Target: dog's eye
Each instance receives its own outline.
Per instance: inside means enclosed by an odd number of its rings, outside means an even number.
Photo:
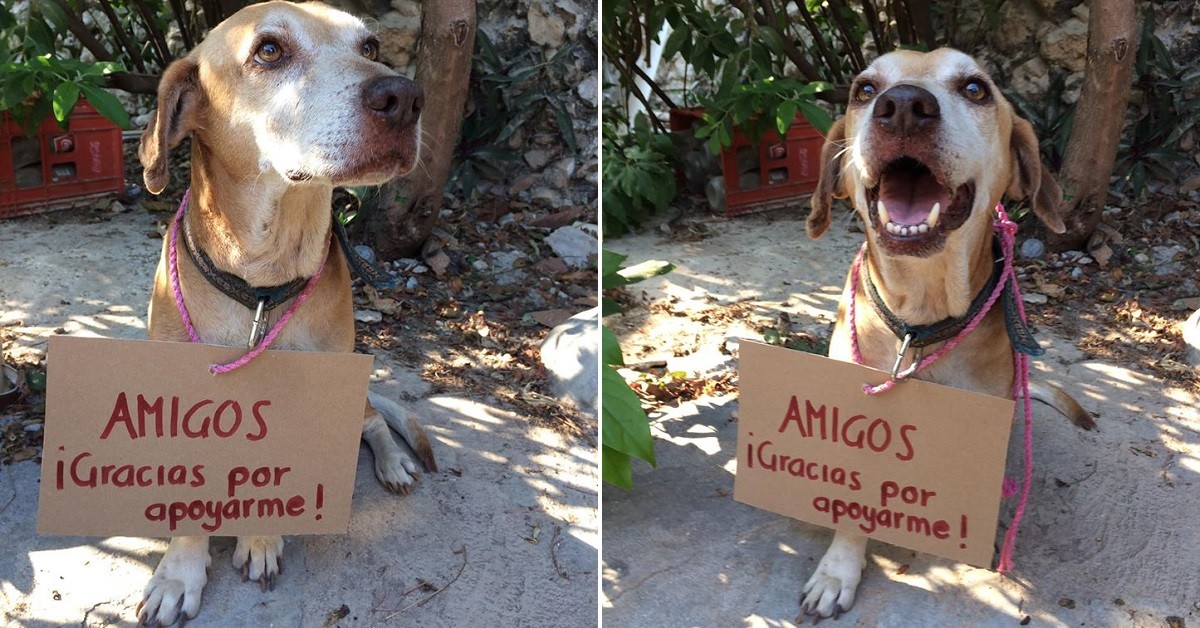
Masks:
[[[372,61],[378,61],[379,57],[379,45],[377,41],[369,40],[363,43],[360,49],[362,56]]]
[[[865,82],[857,86],[853,100],[859,103],[864,103],[873,99],[876,94],[876,87],[871,83]]]
[[[970,100],[978,102],[985,100],[989,96],[989,92],[984,84],[977,80],[970,80],[962,88],[962,93]]]
[[[283,48],[276,42],[267,40],[260,44],[255,52],[255,60],[262,64],[270,65],[278,62],[283,56]]]

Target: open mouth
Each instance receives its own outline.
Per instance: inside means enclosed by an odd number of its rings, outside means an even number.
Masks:
[[[872,225],[880,236],[883,244],[901,254],[924,255],[933,252],[943,243],[947,233],[961,226],[969,216],[974,199],[975,182],[969,182],[951,189],[927,165],[911,157],[901,157],[890,162],[884,167],[875,186],[867,190],[868,211]]]

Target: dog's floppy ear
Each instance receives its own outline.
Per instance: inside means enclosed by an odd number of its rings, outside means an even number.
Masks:
[[[810,238],[817,239],[826,232],[831,223],[831,206],[834,198],[846,198],[846,194],[841,179],[841,158],[845,141],[845,119],[839,119],[831,125],[821,152],[819,179],[811,201],[811,212],[807,220],[807,232]]]
[[[1036,215],[1054,233],[1065,233],[1065,226],[1059,211],[1063,196],[1062,191],[1048,169],[1043,167],[1040,156],[1039,144],[1031,124],[1014,114],[1011,141],[1014,177],[1008,188],[1008,195],[1015,199],[1028,198]]]
[[[164,73],[158,88],[157,108],[142,136],[139,148],[139,157],[144,169],[144,179],[147,190],[154,194],[160,193],[169,181],[168,162],[169,150],[177,145],[195,126],[195,117],[201,95],[197,64],[190,59],[182,59],[171,64]]]

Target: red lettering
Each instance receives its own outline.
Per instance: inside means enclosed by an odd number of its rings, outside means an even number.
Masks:
[[[865,436],[865,430],[859,430],[854,436],[850,436],[851,426],[858,422],[867,418],[865,415],[859,414],[852,417],[842,425],[842,438],[845,444],[854,448],[861,449],[863,445]]]
[[[210,418],[206,416],[202,419],[200,430],[194,430],[190,429],[190,421],[193,415],[201,408],[207,405],[211,405],[213,400],[203,400],[192,406],[184,416],[183,421],[183,429],[184,435],[190,438],[207,438]]]
[[[292,497],[287,501],[286,508],[286,512],[288,516],[297,517],[303,515],[305,508],[305,500],[303,496],[297,495]]]
[[[89,452],[83,452],[75,457],[72,461],[70,468],[70,473],[72,481],[78,486],[91,488],[96,486],[96,471],[95,467],[89,468],[88,479],[84,480],[78,474],[78,467],[82,460],[93,455]]]
[[[138,429],[139,433],[142,437],[146,437],[146,418],[148,414],[152,412],[154,417],[156,428],[156,432],[161,432],[161,428],[163,405],[163,397],[157,397],[153,403],[149,403],[143,395],[139,394],[137,397]]]
[[[258,441],[265,437],[267,433],[267,426],[265,420],[259,409],[272,405],[269,400],[262,400],[255,403],[252,407],[252,414],[259,428],[258,432],[251,434],[247,434],[246,438],[251,441]]]
[[[810,400],[806,400],[806,418],[808,429],[807,433],[801,430],[802,436],[807,437],[815,433],[813,429],[813,419],[818,418],[824,425],[826,411],[826,407],[822,404],[819,410],[814,408]]]
[[[100,435],[100,440],[106,440],[117,423],[124,423],[131,439],[135,439],[139,437],[135,430],[127,399],[126,392],[121,392],[116,399],[113,410],[106,426]]]
[[[880,418],[875,420],[868,429],[868,445],[872,451],[881,452],[887,449],[890,444],[892,437],[890,425],[885,419]],[[877,445],[875,437],[876,432],[876,428],[882,426],[884,435],[884,439],[882,444]]]
[[[786,429],[789,422],[794,422],[801,435],[807,437],[802,424],[799,410],[797,397],[793,395],[790,400],[788,410],[783,420],[778,429],[778,432],[783,433]]]
[[[205,465],[194,465],[192,468],[193,479],[190,484],[193,487],[198,487],[204,485],[205,479],[202,473]]]
[[[237,487],[243,485],[249,478],[249,469],[244,466],[240,466],[231,469],[228,474],[227,479],[227,497],[234,497]]]
[[[899,435],[901,440],[905,447],[905,451],[903,454],[899,452],[895,454],[898,459],[902,461],[909,461],[914,457],[915,453],[912,443],[908,436],[909,432],[917,431],[917,427],[913,425],[902,425],[899,430]]]
[[[241,407],[235,400],[227,400],[219,406],[213,416],[212,424],[214,433],[220,438],[227,438],[233,434],[240,427],[242,419]],[[233,424],[228,430],[222,431],[221,426],[221,418],[227,408],[232,408],[234,416]]]

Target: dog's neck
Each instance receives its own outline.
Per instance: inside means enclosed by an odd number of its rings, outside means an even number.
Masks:
[[[308,183],[301,185],[290,184],[271,170],[253,178],[240,177],[232,174],[199,141],[193,141],[190,205],[186,218],[188,226],[200,249],[208,255],[217,268],[240,277],[253,287],[281,285],[297,278],[313,276],[326,255],[330,239],[332,186]]]
[[[908,325],[925,325],[935,323],[949,317],[960,317],[967,313],[974,298],[987,282],[993,271],[991,230],[979,235],[963,233],[957,242],[948,242],[941,252],[926,258],[887,255],[869,237],[865,266],[888,308]]]

